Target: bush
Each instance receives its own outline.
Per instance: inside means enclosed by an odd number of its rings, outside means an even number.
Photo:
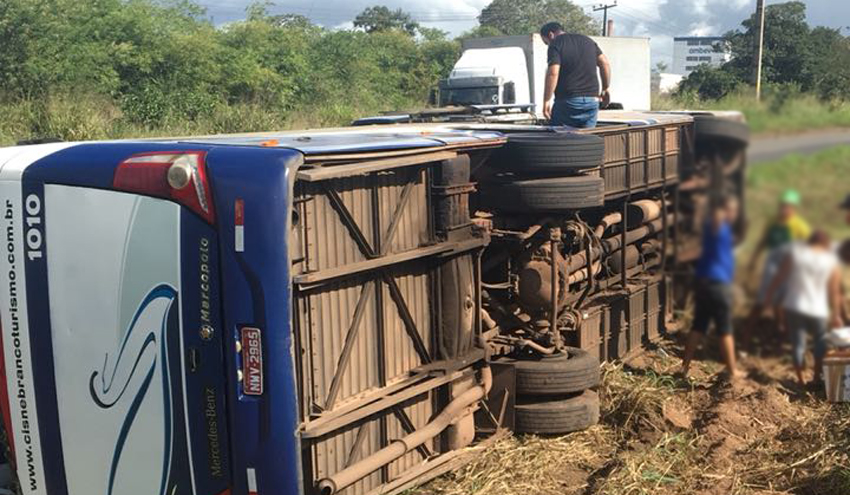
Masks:
[[[673,110],[685,108],[696,110],[739,110],[744,113],[751,128],[756,133],[771,132],[775,133],[803,131],[831,127],[850,127],[850,103],[838,101],[825,101],[815,95],[800,92],[794,85],[767,85],[764,89],[762,100],[757,102],[751,89],[742,87],[720,99],[701,99],[694,93],[678,94],[672,97],[656,97],[651,106],[656,110]]]
[[[71,141],[102,139],[111,137],[114,125],[122,118],[121,112],[108,98],[88,96],[84,94],[64,94],[38,99],[24,99],[3,104],[4,118],[0,120],[0,145],[14,144],[18,140],[53,137]]]
[[[297,124],[340,125],[364,114],[421,106],[440,77],[447,75],[456,59],[459,45],[437,30],[422,30],[419,39],[403,29],[388,28],[369,33],[357,31],[327,31],[296,15],[271,16],[261,3],[250,7],[248,19],[218,29],[202,16],[202,10],[187,0],[1,0],[0,7],[0,86],[4,93],[0,108],[6,116],[0,124],[0,140],[4,145],[19,139],[50,135],[67,138],[88,139],[157,133],[226,132],[280,128]]]
[[[695,95],[699,98],[704,100],[711,99],[719,99],[733,92],[741,86],[743,82],[731,73],[721,68],[712,67],[708,65],[701,65],[680,83],[677,94],[685,98],[689,95]]]

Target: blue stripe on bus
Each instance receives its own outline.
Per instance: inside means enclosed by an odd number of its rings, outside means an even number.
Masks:
[[[35,260],[24,255],[30,342],[39,431],[46,488],[45,493],[61,495],[67,494],[67,483],[64,463],[62,442],[59,427],[58,403],[56,392],[49,304],[47,265],[49,241],[46,235],[46,228],[41,228],[42,239],[41,256]],[[22,183],[22,196],[24,204],[20,205],[22,211],[26,212],[27,197],[32,194],[37,195],[41,203],[40,219],[43,227],[46,216],[43,184],[37,181],[29,180],[25,173]]]

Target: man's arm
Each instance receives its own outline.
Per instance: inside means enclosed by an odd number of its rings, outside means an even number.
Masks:
[[[602,106],[605,107],[610,103],[610,95],[609,91],[611,79],[611,71],[610,64],[604,53],[600,53],[597,57],[597,66],[599,69],[602,88],[600,97]]]
[[[551,119],[553,103],[554,93],[558,83],[560,70],[560,64],[550,64],[545,77],[544,100],[544,105],[543,112],[546,119]]]

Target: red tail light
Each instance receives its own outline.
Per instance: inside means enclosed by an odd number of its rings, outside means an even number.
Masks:
[[[190,209],[212,224],[215,219],[214,207],[205,163],[206,151],[176,151],[174,152],[159,152],[136,154],[120,163],[114,175],[113,187],[118,190],[143,194],[173,200]]]

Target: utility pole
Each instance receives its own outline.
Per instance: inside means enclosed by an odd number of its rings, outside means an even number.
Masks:
[[[608,9],[613,8],[617,6],[617,0],[612,4],[601,4],[593,7],[593,11],[596,12],[602,10],[603,12],[603,36],[609,36],[608,27]]]
[[[754,77],[756,96],[756,100],[760,102],[761,92],[762,60],[763,56],[764,31],[765,23],[765,0],[757,0],[756,19],[758,23],[758,32],[756,36],[756,41],[754,61]]]

